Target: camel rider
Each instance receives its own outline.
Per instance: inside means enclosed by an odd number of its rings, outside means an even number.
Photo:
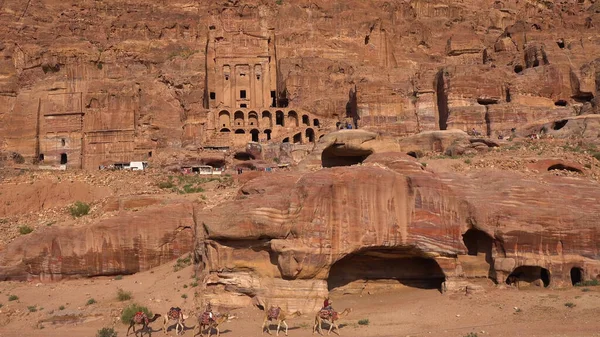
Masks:
[[[333,312],[333,308],[332,305],[333,301],[331,299],[327,298],[324,301],[323,310],[326,310],[330,312],[331,313]]]
[[[212,306],[210,302],[209,302],[204,313],[208,315],[209,319],[210,320],[214,320],[214,315],[212,311]]]

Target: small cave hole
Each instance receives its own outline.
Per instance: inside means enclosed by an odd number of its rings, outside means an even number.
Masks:
[[[544,268],[537,266],[520,266],[513,271],[506,279],[506,284],[511,285],[519,285],[522,281],[530,285],[534,285],[546,287],[550,286],[550,274],[548,270]]]
[[[498,100],[497,99],[489,98],[478,98],[477,101],[478,104],[482,105],[486,105],[497,104],[498,102]]]
[[[554,102],[555,106],[567,106],[567,101],[565,100],[558,100]]]
[[[555,121],[552,126],[552,129],[555,130],[559,130],[563,128],[568,122],[568,120],[561,120],[559,121]]]
[[[406,153],[408,154],[407,155],[415,158],[419,158],[418,154],[416,154],[418,153],[414,151],[410,151]]]
[[[521,73],[523,70],[523,66],[521,65],[516,65],[514,68],[514,72],[517,73]]]
[[[321,159],[323,167],[327,167],[350,166],[362,163],[365,160],[373,153],[369,150],[350,149],[338,148],[334,145],[328,147],[322,152]]]
[[[245,152],[238,152],[234,154],[234,159],[243,161],[254,160],[255,158],[252,154]]]
[[[557,164],[550,166],[548,169],[548,171],[557,170],[561,170],[579,173],[583,173],[582,172],[580,169],[570,166],[562,164]]]
[[[582,282],[583,280],[583,269],[578,267],[574,267],[570,270],[570,274],[572,285],[574,285],[574,286]]]
[[[565,43],[563,39],[559,39],[557,42],[557,44],[560,49],[564,49],[565,47]]]

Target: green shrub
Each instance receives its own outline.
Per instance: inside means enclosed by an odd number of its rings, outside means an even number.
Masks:
[[[11,295],[8,297],[8,301],[15,301],[19,299],[19,297],[15,295]]]
[[[193,282],[189,285],[192,287],[197,287],[198,286],[198,282]]]
[[[584,287],[591,286],[598,286],[600,285],[600,281],[596,279],[591,279],[593,280],[587,280],[576,283],[575,286],[586,286]]]
[[[96,337],[117,337],[117,332],[115,332],[113,328],[103,328],[97,331]]]
[[[121,318],[122,323],[127,324],[129,324],[131,320],[137,312],[144,312],[148,317],[152,317],[153,315],[151,311],[147,308],[134,303],[124,308],[122,313]]]
[[[86,302],[86,305],[91,305],[97,303],[95,299],[91,298]]]
[[[181,298],[186,299],[188,298],[187,294],[183,294],[182,293]]]
[[[61,307],[60,305],[58,309],[60,310],[64,310],[65,308],[64,304],[63,306],[62,304]]]
[[[600,152],[596,152],[592,154],[592,157],[596,158],[595,159],[600,161]]]
[[[158,183],[157,186],[162,189],[169,189],[174,187],[174,185],[172,181],[170,180],[168,181],[166,181]]]
[[[479,336],[475,333],[471,332],[472,333],[469,333],[463,337],[477,337]]]
[[[36,312],[38,310],[36,306],[29,306],[27,307],[29,312]]]
[[[361,325],[369,325],[370,322],[369,319],[362,319],[358,321],[358,324]]]
[[[118,289],[117,297],[119,301],[126,301],[131,299],[132,297],[132,293],[127,291],[125,291],[122,289]]]
[[[572,308],[576,306],[575,304],[571,302],[568,302],[563,305],[567,306],[565,307]]]
[[[26,225],[24,225],[19,227],[19,233],[23,235],[29,234],[29,233],[33,232],[33,228],[30,227]]]
[[[118,275],[113,279],[118,280],[122,280],[123,278],[123,276],[122,275]]]
[[[174,266],[174,271],[176,272],[190,265],[191,265],[192,261],[191,260],[191,256],[188,255],[187,257],[183,258],[178,258],[176,263]]]
[[[471,160],[469,159],[465,159],[464,162],[466,164],[471,164]]]
[[[89,204],[80,201],[76,201],[75,204],[69,207],[70,214],[74,217],[81,217],[85,215],[89,214],[90,208]]]

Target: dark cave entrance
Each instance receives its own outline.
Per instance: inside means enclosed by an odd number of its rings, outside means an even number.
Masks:
[[[570,274],[572,285],[576,285],[581,282],[583,281],[583,269],[578,267],[574,267],[570,269]]]
[[[492,252],[494,244],[494,240],[491,236],[484,232],[475,228],[471,228],[463,234],[463,242],[467,248],[469,256],[477,256],[481,259],[484,259],[488,266],[488,277],[495,279],[494,265],[493,254]]]
[[[373,153],[369,150],[354,149],[350,149],[338,147],[337,148],[335,144],[328,147],[323,151],[321,156],[322,166],[325,167],[350,166],[362,163],[365,160]]]
[[[371,248],[348,255],[332,265],[327,282],[329,291],[337,289],[347,292],[361,292],[368,284],[374,287],[381,286],[381,290],[396,286],[405,286],[423,289],[436,289],[441,291],[442,285],[445,280],[445,275],[438,263],[433,259],[424,257],[422,253],[413,249],[375,249]]]
[[[507,284],[511,285],[517,282],[522,281],[531,284],[539,283],[540,280],[543,286],[544,287],[548,287],[551,281],[550,274],[548,269],[537,266],[520,266],[511,273],[506,280]]]

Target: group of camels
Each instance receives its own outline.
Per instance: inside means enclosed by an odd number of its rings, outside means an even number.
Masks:
[[[346,308],[340,313],[333,311],[322,309],[316,314],[313,329],[313,334],[318,331],[322,336],[322,323],[324,322],[329,325],[328,336],[333,331],[339,335],[339,327],[336,322],[343,318],[352,311],[352,308]],[[288,326],[286,322],[287,316],[280,307],[271,307],[271,309],[267,310],[263,322],[262,329],[262,333],[264,333],[266,328],[267,334],[271,334],[268,323],[275,320],[277,323],[276,335],[279,336],[279,331],[282,324],[285,326],[285,335],[288,336]],[[291,317],[302,315],[298,310],[291,315]]]
[[[208,330],[208,336],[210,337],[213,329],[217,330],[217,336],[221,335],[220,334],[219,326],[230,318],[230,314],[226,313],[221,315],[217,315],[212,319],[207,319],[206,313],[203,313],[197,316],[198,322],[198,332],[193,335],[194,336],[198,335],[203,336],[203,331]],[[156,313],[151,319],[143,312],[137,312],[130,321],[130,324],[126,334],[127,337],[132,329],[136,337],[140,331],[142,336],[145,331],[150,335],[148,324],[157,320],[161,315]],[[175,334],[178,335],[183,334],[184,328],[184,322],[189,316],[185,315],[180,308],[171,308],[164,316],[163,329],[164,333],[167,334],[167,324],[172,321],[175,321]],[[136,331],[135,326],[140,324],[142,328]]]
[[[318,331],[322,336],[322,322],[328,323],[329,326],[328,335],[332,332],[339,334],[339,327],[336,322],[351,312],[352,308],[346,308],[343,312],[338,312],[326,310],[321,310],[316,314],[313,329],[313,334]],[[292,317],[302,315],[298,310],[289,316],[279,307],[273,307],[266,311],[265,316],[262,326],[262,333],[266,332],[272,334],[269,327],[269,322],[275,321],[277,324],[276,335],[279,336],[279,331],[282,325],[285,327],[285,335],[288,336],[288,327],[286,320]],[[199,335],[202,337],[204,331],[208,330],[208,337],[210,337],[213,329],[217,332],[216,337],[220,336],[219,326],[228,321],[231,316],[227,313],[220,315],[214,315],[214,317],[209,317],[207,312],[197,315],[198,323],[198,331],[193,336]],[[131,320],[126,336],[128,336],[132,328],[136,337],[141,332],[142,336],[145,331],[150,335],[148,324],[157,320],[161,315],[156,313],[151,319],[143,312],[137,312]],[[166,335],[167,331],[167,324],[172,321],[175,321],[175,335],[183,334],[184,328],[183,322],[189,317],[178,308],[172,308],[164,315],[163,330]],[[140,324],[142,328],[136,331],[135,326]]]

